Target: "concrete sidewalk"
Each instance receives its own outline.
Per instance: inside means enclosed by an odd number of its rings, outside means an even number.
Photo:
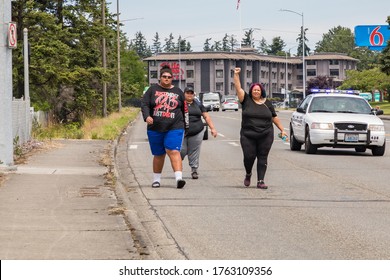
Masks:
[[[50,147],[34,153],[28,158],[26,163],[18,166],[16,171],[5,174],[5,179],[0,185],[0,259],[65,259],[91,259],[159,259],[153,252],[148,252],[140,242],[134,237],[133,230],[126,217],[122,201],[115,190],[115,185],[110,178],[112,166],[113,143],[109,141],[69,140],[51,141]]]

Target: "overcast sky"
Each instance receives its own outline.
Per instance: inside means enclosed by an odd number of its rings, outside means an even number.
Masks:
[[[308,30],[306,36],[309,40],[308,45],[313,52],[316,43],[322,39],[322,35],[337,26],[347,27],[354,31],[354,27],[358,25],[387,25],[386,20],[390,13],[390,0],[384,0],[301,0],[297,1],[287,0],[273,0],[269,1],[253,0],[240,0],[239,10],[237,7],[237,0],[143,0],[139,1],[127,0],[119,0],[120,18],[124,25],[123,30],[129,39],[133,39],[136,32],[141,32],[146,38],[150,46],[157,31],[162,44],[171,32],[176,42],[180,35],[190,42],[194,51],[202,51],[204,42],[208,37],[213,39],[209,42],[221,41],[225,34],[235,35],[237,39],[242,38],[245,31],[240,31],[241,29],[250,28],[254,29],[254,40],[260,40],[263,36],[270,45],[272,38],[280,36],[286,44],[286,50],[292,48],[291,52],[296,53],[297,38],[302,24],[302,14],[303,12],[304,25]],[[117,0],[107,0],[111,14],[117,12]],[[279,9],[287,9],[295,12],[283,12]]]

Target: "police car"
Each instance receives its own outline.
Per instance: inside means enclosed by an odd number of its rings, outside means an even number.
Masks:
[[[303,144],[307,154],[315,154],[320,147],[346,148],[354,148],[356,152],[365,152],[367,148],[371,150],[373,156],[383,156],[385,152],[386,139],[385,134],[384,123],[377,115],[383,114],[383,110],[373,109],[365,99],[359,95],[342,93],[314,93],[307,96],[298,107],[296,111],[292,114],[290,122],[290,149],[294,151],[300,151]]]

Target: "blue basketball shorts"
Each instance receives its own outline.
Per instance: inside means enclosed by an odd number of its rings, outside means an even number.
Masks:
[[[151,130],[147,130],[148,139],[152,155],[157,156],[166,154],[166,150],[176,150],[180,151],[181,149],[183,139],[184,135],[184,129],[177,129],[164,132],[159,132]]]

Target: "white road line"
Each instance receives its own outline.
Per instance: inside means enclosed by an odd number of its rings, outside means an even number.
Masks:
[[[129,151],[131,149],[137,149],[138,147],[138,145],[130,145],[129,147]]]
[[[229,142],[230,145],[238,147],[236,146],[240,146],[238,143],[234,142]]]

